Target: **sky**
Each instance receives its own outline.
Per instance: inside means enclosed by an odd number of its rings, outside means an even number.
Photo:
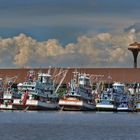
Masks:
[[[92,68],[101,67],[124,67],[133,67],[133,58],[132,53],[128,51],[128,45],[136,41],[140,41],[140,0],[23,0],[0,0],[0,67],[3,68],[8,67],[12,68],[31,67],[46,67],[50,66],[59,67],[94,67]],[[140,67],[140,57],[138,57],[138,67]]]

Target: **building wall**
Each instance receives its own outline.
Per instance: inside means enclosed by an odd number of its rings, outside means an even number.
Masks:
[[[117,82],[121,82],[130,83],[139,82],[140,84],[140,68],[134,69],[136,68],[69,68],[65,79],[63,83],[68,83],[72,77],[73,76],[73,72],[75,71],[83,73],[86,73],[92,75],[93,82],[102,81],[106,82],[107,83],[111,83],[115,81]],[[6,79],[6,77],[11,78],[17,76],[16,83],[22,82],[26,80],[26,77],[29,70],[34,70],[36,74],[41,71],[46,73],[48,72],[48,68],[44,68],[42,69],[38,68],[32,69],[22,68],[24,69],[0,69],[0,77],[4,79]],[[58,74],[61,69],[62,72],[62,68],[51,68],[51,74],[54,75]],[[58,81],[62,78],[62,74],[58,77],[60,78],[56,78],[56,81]],[[66,70],[68,68],[63,68],[63,70]]]

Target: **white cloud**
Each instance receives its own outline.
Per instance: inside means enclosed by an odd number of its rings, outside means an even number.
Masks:
[[[82,65],[86,67],[115,67],[116,65],[121,67],[122,66],[129,66],[131,65],[129,61],[130,53],[128,53],[128,49],[129,44],[135,41],[135,34],[134,32],[131,32],[127,33],[114,34],[110,33],[103,33],[92,35],[83,35],[78,37],[77,39],[77,43],[72,43],[65,45],[67,46],[63,46],[55,39],[50,39],[45,41],[39,42],[36,40],[24,34],[19,34],[19,35],[12,38],[2,39],[1,37],[0,42],[0,54],[5,54],[10,55],[12,59],[11,62],[14,66],[15,65],[19,67],[24,66],[39,66],[42,64],[46,64],[47,66],[47,62],[50,62],[48,63],[53,65],[74,66],[80,66]],[[2,57],[0,57],[1,63],[5,63],[3,61],[3,57],[6,57],[6,55],[2,55]]]

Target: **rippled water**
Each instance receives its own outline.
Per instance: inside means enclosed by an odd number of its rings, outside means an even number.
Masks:
[[[140,114],[138,113],[124,113],[102,112],[61,112],[57,111],[59,112],[0,112],[0,140],[140,140]]]

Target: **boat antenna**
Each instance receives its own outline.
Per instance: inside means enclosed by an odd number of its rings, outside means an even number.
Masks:
[[[53,67],[49,66],[48,70],[48,74],[52,73],[51,72],[51,68]]]

